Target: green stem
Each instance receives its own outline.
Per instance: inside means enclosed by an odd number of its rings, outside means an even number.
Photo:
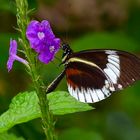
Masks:
[[[50,110],[49,109],[49,103],[47,99],[46,92],[44,87],[45,87],[42,79],[41,79],[36,66],[35,56],[33,52],[32,54],[31,47],[30,49],[29,44],[26,39],[26,28],[29,22],[28,13],[28,4],[26,0],[16,0],[17,12],[17,22],[19,30],[20,30],[22,43],[23,44],[23,48],[25,52],[27,59],[29,63],[30,69],[29,68],[29,73],[32,79],[36,93],[37,93],[39,100],[40,109],[42,114],[42,121],[43,127],[47,140],[55,140],[56,138],[54,131],[54,127],[53,116]]]

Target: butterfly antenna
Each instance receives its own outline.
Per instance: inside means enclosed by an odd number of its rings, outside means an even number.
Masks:
[[[61,46],[60,49],[62,50],[63,43],[64,45],[65,43],[65,39],[61,38],[63,39],[61,39],[62,41],[60,45]]]

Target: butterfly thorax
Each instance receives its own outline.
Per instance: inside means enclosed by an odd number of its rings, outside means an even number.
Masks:
[[[62,57],[62,64],[65,64],[69,57],[73,52],[69,45],[67,44],[63,44],[62,47],[63,52],[64,50]]]

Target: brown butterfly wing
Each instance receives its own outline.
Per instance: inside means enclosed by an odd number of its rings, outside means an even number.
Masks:
[[[70,94],[76,98],[77,99],[83,102],[97,102],[104,99],[110,95],[113,91],[116,91],[121,90],[128,86],[132,85],[135,81],[140,79],[140,59],[134,55],[123,51],[111,50],[91,50],[87,51],[83,51],[76,53],[72,54],[68,60],[67,61],[66,74],[68,86]],[[95,68],[92,64],[99,66]],[[75,60],[77,61],[71,61],[71,59]],[[79,61],[76,60],[77,58]]]

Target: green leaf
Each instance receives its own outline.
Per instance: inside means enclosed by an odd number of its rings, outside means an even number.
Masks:
[[[78,101],[74,98],[68,93],[63,91],[56,91],[58,92],[54,92],[50,94],[49,95],[48,97],[50,105],[50,109],[52,110],[55,115],[62,115],[76,112],[80,112],[89,110],[93,109],[92,107],[85,103],[82,103]]]
[[[24,138],[15,136],[14,134],[10,134],[6,132],[7,133],[1,133],[0,136],[0,140],[24,140]]]
[[[0,132],[3,132],[14,126],[14,125],[29,121],[33,119],[37,118],[41,116],[40,109],[38,103],[38,98],[35,92],[23,92],[25,93],[20,93],[16,96],[13,98],[8,110],[0,116]],[[79,102],[76,100],[66,92],[62,91],[57,91],[49,94],[48,95],[50,109],[53,113],[55,115],[62,115],[77,112],[85,111],[93,109],[92,107],[87,104]]]

